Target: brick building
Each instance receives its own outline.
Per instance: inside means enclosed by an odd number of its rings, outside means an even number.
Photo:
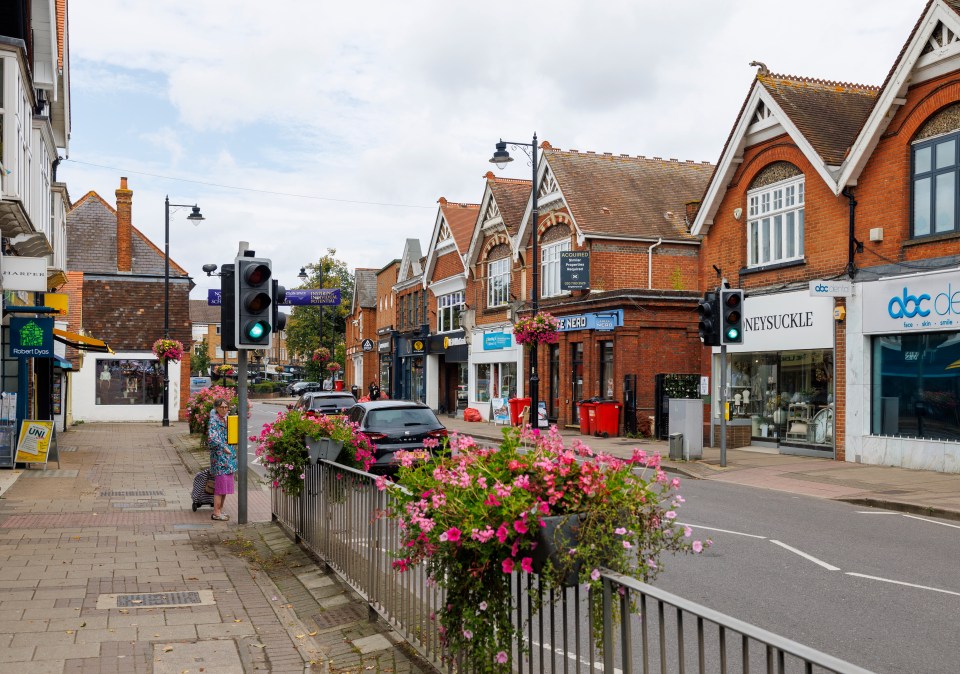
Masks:
[[[381,390],[389,395],[393,391],[394,359],[394,336],[397,326],[396,296],[393,289],[397,282],[400,263],[400,259],[393,259],[376,272],[376,306],[375,315],[376,337],[376,348],[378,363],[377,380]]]
[[[391,290],[395,300],[396,326],[392,334],[391,363],[392,377],[389,397],[423,402],[426,398],[425,362],[427,337],[429,332],[426,295],[423,285],[423,259],[419,239],[408,238],[405,242],[403,254],[398,265],[396,281]]]
[[[162,420],[163,369],[151,351],[154,341],[163,336],[164,310],[164,253],[134,226],[132,213],[133,191],[127,188],[127,178],[121,178],[115,208],[94,192],[89,192],[77,201],[67,215],[68,271],[83,273],[74,286],[78,289],[82,320],[80,328],[106,341],[115,353],[86,358],[73,378],[73,415],[76,420],[103,421]],[[170,260],[170,337],[184,342],[185,354],[179,364],[169,364],[169,418],[178,420],[188,400],[192,333],[189,311],[189,293],[193,283],[187,272]]]
[[[219,365],[231,365],[236,373],[238,362],[237,351],[224,352],[221,347],[222,342],[221,333],[221,307],[209,305],[208,300],[203,300],[189,300],[189,307],[192,330],[192,337],[195,349],[200,347],[202,340],[206,340],[206,354],[210,362],[211,369]],[[213,372],[203,372],[201,376],[210,376],[217,378]]]
[[[378,377],[379,360],[376,349],[377,333],[377,269],[359,268],[355,270],[353,295],[351,303],[351,314],[347,317],[345,337],[346,361],[344,376],[345,388],[350,391],[356,385],[359,398],[371,382]]]

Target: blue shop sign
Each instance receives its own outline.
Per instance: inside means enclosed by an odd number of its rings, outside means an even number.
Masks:
[[[483,350],[495,350],[512,347],[512,334],[508,333],[498,332],[496,333],[486,333],[483,337]]]
[[[623,325],[623,309],[619,309],[603,312],[596,312],[566,316],[557,316],[560,332],[583,330],[611,331]]]

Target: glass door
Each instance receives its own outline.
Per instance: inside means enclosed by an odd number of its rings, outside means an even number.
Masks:
[[[583,367],[583,343],[571,343],[571,350],[572,373],[571,422],[578,425],[580,420],[578,403],[583,397],[583,378],[584,374]]]
[[[557,420],[559,412],[560,380],[559,353],[559,344],[551,344],[549,347],[549,385],[550,387],[548,409],[548,418],[554,422]]]

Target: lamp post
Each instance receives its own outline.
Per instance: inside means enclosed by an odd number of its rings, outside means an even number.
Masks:
[[[164,338],[169,339],[169,234],[170,212],[171,206],[175,208],[183,207],[193,209],[187,219],[195,224],[204,220],[197,205],[177,204],[171,204],[167,195],[165,201],[165,237],[164,260]],[[169,407],[168,403],[169,387],[169,362],[164,359],[163,376],[163,405],[162,426],[169,427]]]
[[[509,145],[520,148],[525,154],[530,147],[528,155],[531,159],[532,171],[532,186],[531,231],[532,249],[531,258],[532,280],[532,311],[536,316],[539,306],[538,229],[539,211],[538,213],[537,180],[538,165],[537,156],[537,136],[535,132],[531,143],[526,143],[500,140],[495,147],[495,152],[489,161],[501,169],[513,160],[506,148]],[[539,428],[539,378],[537,373],[538,357],[538,344],[534,341],[531,345],[528,365],[530,396],[530,423],[533,428]]]

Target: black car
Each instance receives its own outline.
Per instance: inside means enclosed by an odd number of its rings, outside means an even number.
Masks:
[[[287,395],[299,396],[306,392],[315,391],[322,391],[322,384],[315,382],[308,382],[303,381],[290,384],[287,388]]]
[[[302,394],[292,409],[318,414],[329,415],[337,415],[344,414],[356,404],[356,400],[351,393],[343,391],[315,391]]]
[[[447,436],[447,430],[429,407],[421,403],[399,400],[383,400],[357,403],[348,413],[349,421],[357,423],[360,429],[376,446],[375,456],[377,461],[370,469],[370,473],[390,475],[395,474],[399,467],[399,462],[394,453],[398,451],[424,451],[424,440],[433,439],[442,442]]]

